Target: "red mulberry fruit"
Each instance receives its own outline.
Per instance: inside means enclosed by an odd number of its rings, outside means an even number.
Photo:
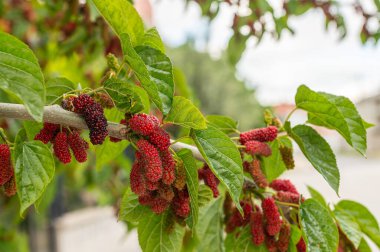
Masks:
[[[16,194],[17,193],[17,189],[15,179],[13,175],[10,180],[4,184],[4,188],[5,194],[6,196],[10,197]]]
[[[170,146],[170,137],[168,133],[166,131],[159,127],[155,127],[153,131],[149,134],[149,141],[161,151],[163,151],[167,150]]]
[[[141,113],[142,114],[137,114],[133,115],[131,119],[129,121],[129,125],[132,130],[133,131],[141,135],[146,136],[147,136],[153,132],[156,127],[155,123],[151,118],[149,115]]]
[[[162,182],[167,185],[171,185],[175,180],[176,166],[176,164],[169,150],[167,150],[160,153],[161,161],[162,161],[163,171]]]
[[[293,154],[293,149],[289,147],[284,146],[280,146],[282,147],[279,147],[280,153],[283,161],[287,169],[292,169],[296,166],[295,165]]]
[[[277,136],[278,130],[275,126],[268,126],[270,127],[254,129],[240,134],[240,140],[241,144],[244,144],[249,141],[269,142],[275,140]]]
[[[140,195],[145,195],[146,193],[146,186],[145,182],[141,169],[140,165],[136,160],[132,167],[130,174],[130,181],[131,189],[135,194]]]
[[[147,141],[143,139],[141,139],[137,142],[137,146],[141,155],[142,162],[140,163],[144,166],[145,170],[145,175],[147,179],[153,182],[155,182],[161,179],[162,177],[163,170],[162,169],[162,164],[161,159],[159,155],[159,153],[156,148]]]
[[[9,146],[6,144],[0,144],[0,185],[3,185],[10,180],[14,173],[11,161],[11,155]]]
[[[250,221],[250,216],[252,212],[252,207],[250,204],[243,202],[241,202],[244,214],[244,218],[236,208],[233,213],[229,219],[226,226],[226,232],[228,233],[233,232],[233,231],[236,227],[240,227],[245,225],[249,223]]]
[[[103,109],[100,104],[94,102],[91,106],[87,106],[83,108],[82,113],[84,119],[90,131],[90,141],[95,145],[102,144],[107,136],[108,132],[107,128],[108,124],[106,118],[104,117],[104,113]]]
[[[281,226],[282,226],[282,222],[278,208],[275,203],[274,198],[270,197],[265,199],[262,202],[262,207],[263,211],[266,221],[266,230],[269,235],[273,236],[280,232]]]
[[[290,192],[278,191],[275,197],[278,201],[290,203],[297,204],[299,204],[300,200],[302,202],[305,200],[302,198],[300,199],[300,196],[301,195]]]
[[[75,157],[77,161],[81,163],[86,161],[87,159],[87,153],[86,151],[88,147],[88,143],[82,138],[80,136],[78,132],[77,131],[73,131],[75,132],[69,134],[68,138],[68,142],[70,147],[73,152],[74,156]]]
[[[85,108],[90,107],[96,102],[88,95],[86,94],[82,94],[75,98],[74,98],[73,102],[74,108],[74,112],[81,114],[83,113]]]
[[[291,229],[289,224],[288,223],[284,223],[284,225],[282,225],[277,243],[277,247],[280,252],[284,252],[288,251],[290,237],[291,235]]]
[[[253,155],[260,155],[266,157],[270,156],[272,153],[272,151],[268,144],[261,142],[252,140],[245,143],[245,150],[248,154]]]
[[[145,181],[147,190],[152,191],[154,191],[158,189],[159,187],[159,183],[158,181],[154,182],[147,180]]]
[[[146,194],[144,195],[140,195],[138,198],[139,202],[141,205],[150,206],[152,203],[154,199],[154,196],[151,194]]]
[[[39,133],[35,136],[34,140],[38,140],[46,144],[50,141],[52,141],[60,126],[56,124],[46,123],[44,123],[44,126]]]
[[[199,178],[203,179],[206,185],[212,190],[214,198],[218,197],[219,195],[218,187],[219,181],[217,178],[208,166],[209,165],[204,165],[204,167],[202,169],[198,170],[198,174]]]
[[[254,161],[253,159],[251,166],[250,173],[255,183],[261,188],[269,187],[268,186],[269,184],[264,174],[261,169],[260,161],[256,159]]]
[[[265,239],[265,243],[267,248],[269,252],[276,252],[278,251],[276,242],[275,237],[266,235]]]
[[[264,222],[263,215],[261,211],[258,211],[251,213],[250,220],[250,225],[252,237],[252,242],[256,245],[260,245],[265,241]]]
[[[57,157],[59,161],[60,161],[64,164],[70,163],[71,161],[71,156],[70,152],[69,147],[67,136],[65,132],[60,132],[55,136],[53,147],[55,156]]]
[[[282,179],[276,179],[271,182],[270,187],[277,191],[281,191],[294,193],[295,194],[299,194],[297,190],[293,184],[290,180]]]
[[[179,191],[177,195],[173,200],[173,209],[176,215],[180,217],[185,218],[190,214],[190,199],[187,190],[183,190],[185,191]]]
[[[296,248],[297,246],[297,251],[300,252],[306,252],[306,244],[303,238],[302,237],[298,243],[297,242]]]
[[[157,197],[150,203],[151,209],[152,211],[157,214],[161,214],[162,213],[168,208],[169,204],[166,200],[159,197]]]

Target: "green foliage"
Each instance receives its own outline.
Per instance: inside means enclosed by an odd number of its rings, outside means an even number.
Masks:
[[[327,207],[327,204],[324,198],[317,190],[310,186],[307,186],[307,188],[312,198],[317,201],[323,206]]]
[[[272,151],[272,155],[268,157],[263,157],[262,168],[263,171],[265,175],[270,182],[277,178],[285,171],[286,171],[286,167],[282,159],[281,154],[279,150],[279,142],[276,138],[276,140],[270,143],[269,144]]]
[[[338,207],[335,207],[334,212],[335,219],[336,219],[339,226],[342,231],[346,236],[352,243],[356,249],[359,247],[362,238],[362,234],[360,226],[356,221],[355,218],[348,213]]]
[[[165,47],[159,34],[156,28],[154,27],[145,32],[142,43],[142,45],[150,47],[158,50],[162,53],[165,53]]]
[[[131,191],[129,187],[123,197],[120,205],[119,216],[119,220],[133,222],[133,223],[137,223],[151,212],[146,206],[139,205],[138,196]]]
[[[231,118],[226,116],[218,115],[207,115],[206,118],[207,122],[214,127],[217,128],[226,134],[235,133],[236,133],[238,124],[238,122]]]
[[[62,95],[70,92],[74,90],[75,88],[74,83],[73,83],[69,80],[63,77],[56,77],[58,78],[53,78],[49,79],[46,83],[46,103],[49,104],[55,103],[61,100],[62,99]]]
[[[0,88],[15,95],[19,98],[20,102],[24,103],[28,111],[36,121],[42,122],[43,107],[45,104],[45,87],[44,80],[38,61],[29,47],[15,37],[3,32],[0,32]]]

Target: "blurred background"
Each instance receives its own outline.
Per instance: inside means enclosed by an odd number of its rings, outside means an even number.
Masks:
[[[257,0],[253,1],[171,0],[134,0],[134,4],[148,27],[157,27],[175,67],[176,93],[187,97],[199,105],[205,114],[226,114],[238,120],[241,131],[264,125],[262,114],[267,107],[283,120],[294,107],[294,96],[300,83],[308,85],[311,89],[346,96],[354,102],[365,120],[377,125],[368,130],[368,150],[367,159],[352,151],[340,135],[325,129],[318,129],[336,152],[341,175],[340,198],[334,192],[300,153],[296,151],[296,170],[284,172],[283,177],[290,178],[307,197],[306,185],[310,185],[325,195],[328,201],[335,202],[342,198],[356,200],[367,206],[380,221],[380,206],[377,183],[380,178],[380,101],[380,48],[377,44],[379,37],[380,2],[369,0],[358,1],[342,0],[336,2],[307,0],[273,1]],[[125,232],[134,228],[130,223],[117,222],[117,210],[118,202],[127,186],[130,163],[128,149],[112,162],[95,161],[84,165],[75,164],[68,167],[58,167],[57,176],[39,205],[38,209],[30,209],[24,219],[12,210],[18,204],[17,199],[0,199],[0,238],[3,242],[0,251],[63,252],[82,251],[140,251],[136,232]],[[13,34],[31,46],[39,59],[46,78],[60,76],[65,77],[83,86],[96,87],[107,66],[104,57],[109,51],[118,56],[121,52],[118,40],[90,2],[73,0],[67,1],[56,0],[44,1],[0,0],[0,29]],[[292,117],[294,124],[306,121],[306,114],[298,110]],[[0,123],[11,131],[21,122],[0,119]],[[10,98],[0,90],[0,100],[5,101]],[[102,150],[94,150],[94,155],[98,155]]]

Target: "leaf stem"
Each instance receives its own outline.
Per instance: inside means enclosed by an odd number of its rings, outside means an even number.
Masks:
[[[275,202],[281,205],[288,206],[292,207],[299,208],[299,206],[300,205],[291,203],[285,202],[277,201]]]
[[[296,107],[293,109],[292,110],[287,116],[284,122],[285,125],[285,122],[289,121],[289,120],[291,116],[298,108],[299,107]]]

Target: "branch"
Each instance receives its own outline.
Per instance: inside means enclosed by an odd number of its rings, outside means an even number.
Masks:
[[[88,129],[86,124],[82,117],[75,113],[65,110],[58,105],[53,105],[49,106],[44,106],[43,121],[56,124],[60,124],[65,126],[72,127],[79,129]],[[0,118],[10,118],[24,120],[34,120],[23,105],[19,104],[0,103]],[[128,130],[126,126],[124,125],[112,122],[108,122],[108,126],[107,128],[110,136],[115,137],[121,139],[126,139],[126,133]],[[170,146],[176,151],[186,148],[191,150],[195,158],[201,161],[204,161],[203,157],[195,146],[194,146],[178,142]],[[174,142],[173,140],[170,141]]]

